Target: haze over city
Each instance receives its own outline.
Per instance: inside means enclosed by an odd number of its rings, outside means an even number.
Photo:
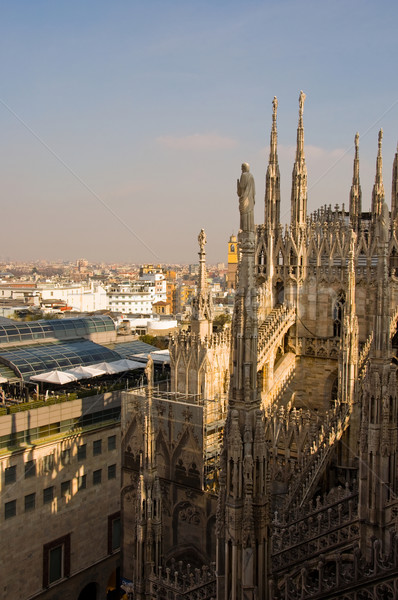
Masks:
[[[348,203],[355,131],[360,133],[361,178],[364,210],[369,209],[375,169],[378,128],[383,127],[384,179],[388,203],[390,199],[391,167],[398,136],[398,85],[395,75],[397,3],[391,1],[281,2],[258,1],[144,2],[24,2],[2,5],[1,15],[0,172],[3,224],[0,257],[15,260],[74,260],[82,256],[91,261],[156,262],[196,262],[198,233],[203,226],[208,234],[207,253],[209,262],[226,261],[226,242],[239,223],[236,188],[241,161],[249,161],[257,185],[255,222],[263,222],[264,183],[274,94],[278,97],[278,126],[282,200],[281,221],[289,222],[291,176],[296,138],[299,90],[303,89],[307,96],[304,113],[305,148],[308,170],[308,212],[322,204]]]

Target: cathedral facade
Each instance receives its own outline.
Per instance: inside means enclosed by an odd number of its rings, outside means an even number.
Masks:
[[[170,340],[171,391],[153,389],[150,363],[146,388],[125,394],[122,415],[122,476],[123,574],[130,581],[137,599],[295,600],[300,599],[391,599],[398,598],[397,398],[398,248],[398,152],[393,165],[391,208],[386,204],[382,163],[382,130],[379,134],[375,179],[369,213],[362,210],[359,161],[359,136],[355,135],[355,152],[349,206],[323,207],[307,215],[307,180],[303,119],[305,94],[301,93],[291,197],[291,223],[283,227],[280,222],[280,179],[277,148],[277,101],[274,97],[269,160],[266,176],[264,225],[253,224],[255,185],[249,166],[244,162],[238,186],[240,225],[238,236],[238,279],[231,332],[212,333],[212,298],[206,284],[205,233],[199,233],[199,281],[190,330]]]

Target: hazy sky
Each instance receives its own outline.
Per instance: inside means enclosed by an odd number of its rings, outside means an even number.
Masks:
[[[91,261],[155,262],[197,262],[197,234],[203,226],[208,236],[207,253],[209,262],[226,261],[226,242],[239,223],[236,183],[243,160],[249,162],[256,181],[256,222],[264,221],[264,183],[274,94],[278,97],[279,156],[282,182],[282,221],[290,220],[290,190],[296,135],[299,90],[307,93],[304,114],[305,138],[309,185],[308,206],[310,211],[322,204],[348,203],[355,131],[360,133],[361,178],[364,210],[369,208],[375,169],[378,128],[383,127],[384,178],[388,204],[391,190],[391,167],[398,140],[397,0],[298,0],[218,0],[72,1],[8,0],[0,4],[0,189],[2,209],[0,257],[17,260],[86,258]]]

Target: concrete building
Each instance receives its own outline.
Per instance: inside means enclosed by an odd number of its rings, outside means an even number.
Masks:
[[[67,306],[71,309],[78,312],[92,312],[106,309],[106,291],[104,287],[97,283],[85,284],[23,283],[12,282],[0,284],[0,302],[10,300],[21,302],[22,300],[25,305],[38,308],[46,305],[50,306],[55,301],[61,306]]]
[[[153,311],[152,308],[154,303],[159,302],[164,302],[167,300],[166,283],[163,273],[145,273],[135,282],[125,284],[121,284],[111,287],[107,294],[107,308],[113,312],[121,312],[126,315],[129,314],[136,314],[151,315]]]
[[[1,504],[0,524],[2,541],[0,549],[0,594],[2,598],[53,600],[61,597],[66,600],[105,600],[108,589],[115,589],[120,560],[120,393],[113,393],[60,403],[45,407],[0,415],[0,482]]]

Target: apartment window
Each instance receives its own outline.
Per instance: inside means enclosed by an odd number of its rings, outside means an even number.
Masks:
[[[43,587],[47,587],[51,584],[56,582],[65,577],[70,576],[70,535],[68,534],[43,546]]]
[[[120,548],[121,533],[120,512],[119,512],[112,515],[108,516],[108,553],[110,554]]]
[[[27,478],[36,476],[36,464],[34,460],[30,460],[25,463],[25,479]]]
[[[102,476],[102,470],[100,469],[93,472],[93,485],[96,485],[101,484]]]
[[[13,501],[6,502],[4,506],[4,515],[5,519],[11,518],[12,517],[16,515],[16,500],[11,500]]]
[[[54,455],[53,453],[43,457],[43,473],[47,473],[53,470],[54,468]]]
[[[51,503],[54,497],[54,486],[50,486],[50,487],[44,489],[43,492],[43,504],[46,504]]]
[[[86,489],[86,476],[85,474],[78,477],[78,490]]]
[[[16,482],[16,465],[5,468],[5,477],[4,481],[5,485],[8,485]]]
[[[69,480],[61,483],[61,497],[63,497],[63,498],[71,495],[71,481]]]
[[[96,456],[101,454],[102,452],[102,441],[100,438],[99,440],[95,440],[93,443],[93,455]]]
[[[78,447],[78,452],[77,456],[79,461],[82,460],[86,459],[86,444],[84,444]]]
[[[116,464],[114,464],[108,466],[108,480],[116,478]]]
[[[108,437],[108,451],[111,451],[116,449],[116,435],[113,435]]]
[[[25,512],[27,512],[34,509],[35,507],[35,493],[31,493],[31,494],[25,496],[24,503],[25,508]]]
[[[61,464],[64,466],[70,464],[70,450],[69,448],[61,451]]]

